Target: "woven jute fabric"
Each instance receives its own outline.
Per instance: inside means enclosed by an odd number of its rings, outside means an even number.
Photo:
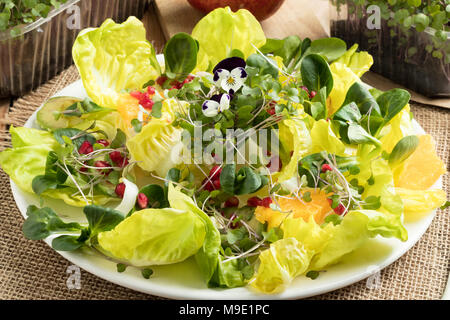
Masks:
[[[0,299],[158,299],[160,298],[130,290],[101,279],[85,271],[81,270],[81,289],[69,289],[67,282],[69,277],[68,268],[71,264],[42,241],[30,241],[24,238],[21,231],[23,219],[15,203],[10,189],[9,178],[4,172],[0,170]],[[449,209],[438,212],[426,233],[415,246],[396,262],[381,271],[376,285],[368,285],[366,279],[348,287],[315,297],[313,299],[439,299],[442,295],[446,285],[450,265],[450,220]],[[71,67],[34,92],[16,101],[11,109],[7,118],[1,121],[17,126],[22,125],[39,106],[58,91],[79,78],[75,67]],[[412,111],[416,119],[428,133],[435,137],[438,155],[443,159],[447,167],[450,168],[450,112],[443,109],[412,103]],[[10,135],[4,130],[0,135],[0,149],[10,146]],[[449,173],[443,177],[444,188],[449,194]]]

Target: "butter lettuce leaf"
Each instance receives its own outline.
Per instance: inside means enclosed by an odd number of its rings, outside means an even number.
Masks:
[[[170,264],[180,262],[195,254],[202,245],[205,237],[205,229],[204,224],[198,216],[191,211],[179,210],[171,208],[166,208],[162,209],[146,209],[135,212],[129,217],[116,226],[113,230],[99,233],[98,238],[98,243],[103,253],[136,266],[145,266]]]
[[[358,48],[358,44],[354,44],[346,53],[336,60],[337,63],[342,63],[353,71],[359,78],[370,69],[373,64],[373,57],[369,53],[364,51],[356,52]]]
[[[313,126],[311,130],[311,138],[312,142],[311,153],[317,153],[323,151],[333,154],[341,156],[345,156],[345,146],[343,142],[336,136],[331,127],[331,121],[327,121],[323,119],[314,122]]]
[[[120,92],[129,89],[133,90],[140,89],[150,80],[156,79],[160,73],[160,67],[157,61],[154,48],[146,39],[146,31],[143,24],[135,17],[131,17],[121,24],[117,24],[109,18],[98,28],[89,28],[80,32],[73,46],[72,52],[74,61],[82,78],[83,84],[89,96],[94,102],[103,107],[117,108]]]
[[[348,67],[344,64],[335,62],[330,65],[330,69],[332,74],[334,83],[333,88],[329,95],[327,99],[327,103],[328,115],[330,116],[336,112],[340,108],[344,102],[346,98],[347,93],[352,85],[356,82],[359,81],[359,77]]]
[[[195,213],[203,222],[206,233],[204,242],[195,257],[195,259],[208,285],[210,285],[212,277],[216,271],[220,260],[219,256],[220,252],[221,242],[220,233],[214,225],[208,215],[201,210],[193,201],[193,200],[171,184],[169,184],[169,188],[168,199],[171,207],[180,210],[187,210]]]
[[[269,294],[273,294],[281,292],[291,283],[293,279],[307,270],[311,259],[311,255],[296,238],[285,238],[277,241],[271,244],[269,249],[265,250],[259,255],[260,265],[256,274],[249,282],[252,287],[261,292]]]
[[[10,132],[12,139],[12,147],[0,152],[0,166],[21,189],[27,192],[33,193],[32,186],[32,181],[35,176],[44,174],[47,157],[48,152],[54,150],[58,144],[51,133],[41,130],[21,127],[17,128],[12,126]]]
[[[176,128],[164,119],[152,119],[149,123],[142,128],[142,131],[127,141],[126,145],[133,161],[138,161],[137,165],[144,170],[150,172],[156,172],[160,177],[165,177],[168,171],[177,164],[176,155],[171,155],[175,145],[181,141],[181,136],[182,130]]]
[[[283,163],[282,169],[277,176],[278,181],[282,182],[288,180],[297,175],[298,161],[311,150],[311,137],[309,131],[304,122],[304,121],[296,119],[287,119],[279,123],[279,139],[283,148],[290,156],[281,158],[287,163]]]
[[[242,9],[232,13],[230,7],[219,8],[211,12],[199,21],[192,31],[192,37],[199,42],[199,50],[196,71],[211,71],[217,63],[228,57],[233,50],[238,50],[243,53],[245,59],[257,51],[255,48],[259,48],[265,44],[266,38],[261,26],[257,20],[248,10]]]

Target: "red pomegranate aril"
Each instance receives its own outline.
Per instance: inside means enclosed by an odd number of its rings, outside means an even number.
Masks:
[[[168,78],[165,76],[161,76],[157,78],[156,82],[158,85],[162,87]]]
[[[236,197],[234,196],[226,200],[224,205],[226,208],[233,207],[238,207],[239,205],[239,199]]]
[[[220,181],[220,179],[217,179],[213,180],[213,185],[215,190],[219,190],[221,186]]]
[[[154,95],[155,93],[156,92],[154,87],[150,86],[148,87],[147,88],[147,93],[150,95]]]
[[[272,203],[272,199],[269,197],[265,197],[267,198],[262,199],[261,204],[263,207],[270,208],[270,204]]]
[[[115,188],[115,192],[118,197],[123,198],[126,186],[124,183],[121,183],[117,184]]]
[[[109,146],[109,142],[107,140],[103,139],[100,139],[95,142],[102,145],[105,147]]]
[[[305,86],[301,86],[301,89],[307,92],[309,96],[309,89]]]
[[[267,110],[267,111],[270,115],[274,115],[276,113],[275,108],[276,107],[273,107]]]
[[[88,168],[86,167],[80,167],[79,171],[83,172],[87,172],[88,170]]]
[[[145,93],[138,91],[133,91],[129,93],[131,94],[130,95],[140,101],[145,95]]]
[[[222,171],[222,168],[220,166],[216,165],[210,170],[209,175],[209,177],[213,180],[214,180],[219,178]]]
[[[143,193],[139,193],[137,197],[137,201],[138,205],[141,209],[144,209],[148,207],[148,200],[147,196]]]
[[[214,191],[214,185],[212,181],[208,181],[208,178],[206,178],[202,181],[202,185],[204,185],[204,189],[211,192],[212,191]]]
[[[312,99],[316,96],[317,92],[315,91],[311,91],[309,95],[310,99]]]
[[[124,157],[121,153],[122,152],[116,151],[112,151],[114,152],[109,153],[109,156],[112,162],[119,166],[123,166],[124,162],[125,162]]]
[[[341,202],[337,207],[333,209],[336,214],[340,215],[344,214],[346,210],[343,204]]]
[[[111,167],[109,163],[105,161],[96,161],[94,164],[94,166],[100,169],[104,168],[108,168]]]
[[[78,151],[80,154],[88,154],[92,152],[93,152],[93,148],[92,144],[88,141],[87,140],[83,142],[79,148]]]
[[[252,197],[247,200],[247,205],[251,207],[255,207],[263,205],[262,204],[262,200],[260,198],[256,197]]]
[[[154,101],[152,100],[147,96],[146,97],[141,100],[140,99],[140,104],[144,109],[151,110],[154,104]]]
[[[333,170],[331,166],[328,164],[323,164],[321,168],[321,172],[331,171]]]

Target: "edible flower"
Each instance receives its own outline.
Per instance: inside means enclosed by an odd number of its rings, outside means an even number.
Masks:
[[[203,103],[202,107],[202,111],[205,116],[208,117],[213,117],[217,115],[219,113],[224,111],[225,110],[229,109],[231,97],[227,94],[218,94],[220,95],[216,95],[212,96],[211,100],[207,100]]]
[[[217,64],[213,71],[214,75],[213,79],[216,86],[221,88],[230,94],[232,94],[241,88],[245,82],[247,78],[247,73],[245,69],[246,64],[244,60],[240,58],[236,57],[232,57],[223,60]]]

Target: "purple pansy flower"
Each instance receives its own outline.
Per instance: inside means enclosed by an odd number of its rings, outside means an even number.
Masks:
[[[245,82],[247,78],[247,73],[245,69],[246,63],[242,58],[235,57],[231,57],[223,60],[217,64],[213,71],[214,75],[213,79],[216,85],[224,90],[229,93],[232,94],[241,88]]]
[[[227,94],[222,94],[218,95],[211,96],[211,100],[207,100],[203,103],[202,107],[202,111],[205,116],[208,117],[213,117],[222,112],[225,110],[229,109],[231,97]]]

